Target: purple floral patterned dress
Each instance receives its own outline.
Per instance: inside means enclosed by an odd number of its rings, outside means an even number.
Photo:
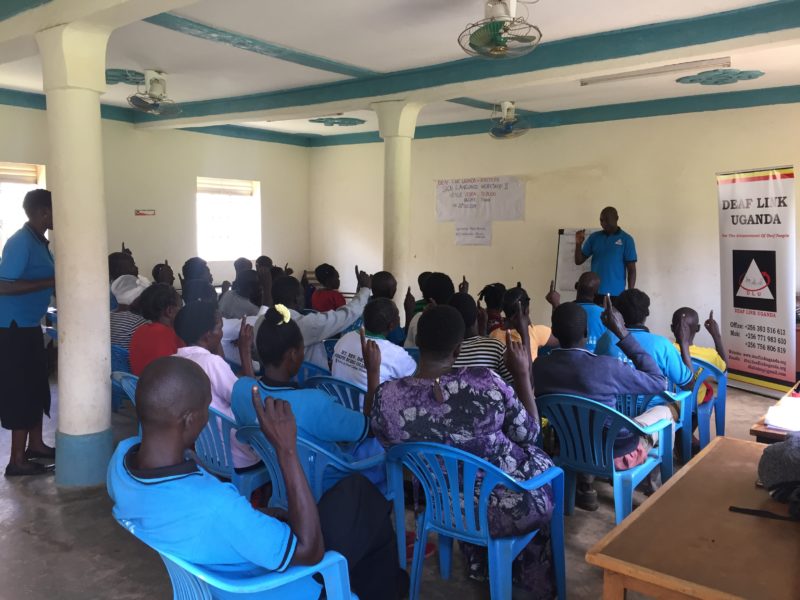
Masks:
[[[471,453],[495,465],[516,479],[526,481],[554,465],[550,459],[534,442],[540,430],[539,424],[527,412],[511,388],[495,373],[484,367],[465,367],[452,370],[439,378],[444,400],[441,404],[435,399],[432,380],[411,377],[385,382],[376,393],[372,413],[372,428],[378,440],[386,447],[406,442],[433,442],[445,444]],[[549,523],[553,508],[552,492],[549,485],[529,493],[513,493],[499,487],[489,499],[489,528],[493,537],[521,534],[536,529],[542,530],[513,562],[513,581],[533,592],[536,598],[551,598],[556,594],[550,558]],[[461,543],[469,566],[469,577],[486,581],[488,574],[486,548]]]

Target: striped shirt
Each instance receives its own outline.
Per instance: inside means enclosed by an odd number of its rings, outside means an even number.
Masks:
[[[112,311],[110,314],[110,322],[111,344],[128,350],[133,333],[142,325],[149,322],[146,319],[130,311]]]
[[[461,345],[461,349],[453,367],[486,367],[494,371],[509,385],[513,385],[513,378],[505,364],[504,358],[505,344],[493,338],[481,336],[475,336],[464,340]]]

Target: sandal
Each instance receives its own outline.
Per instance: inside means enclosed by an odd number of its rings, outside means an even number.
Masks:
[[[13,464],[7,465],[5,472],[5,477],[29,476],[46,474],[54,471],[55,465],[45,465],[31,461],[27,461],[21,465]]]
[[[25,458],[29,460],[32,459],[47,459],[51,460],[55,459],[56,453],[56,448],[45,447],[49,449],[44,451],[40,451],[28,448],[25,453]]]

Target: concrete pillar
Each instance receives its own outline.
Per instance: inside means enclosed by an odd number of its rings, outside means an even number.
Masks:
[[[36,35],[42,61],[49,139],[48,186],[53,193],[56,269],[56,290],[59,313],[58,419],[56,473],[56,484],[64,486],[84,486],[102,484],[105,480],[106,468],[113,449],[109,376],[110,368],[109,297],[107,257],[107,233],[104,197],[101,122],[99,96],[105,89],[105,56],[109,30],[79,23],[71,23],[42,31]]]
[[[410,252],[410,193],[411,171],[411,141],[414,136],[417,117],[423,104],[400,101],[375,102],[371,107],[378,115],[380,135],[384,141],[384,193],[383,236],[383,268],[393,273],[398,282],[398,291],[397,300],[402,301],[406,288],[414,283],[414,276],[409,272]]]

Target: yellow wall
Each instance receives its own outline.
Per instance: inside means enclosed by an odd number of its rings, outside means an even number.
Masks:
[[[652,301],[650,327],[666,334],[673,309],[688,304],[706,315],[711,308],[719,315],[718,221],[715,173],[728,170],[800,163],[800,105],[785,105],[580,125],[535,130],[515,140],[498,141],[483,135],[413,141],[412,157],[411,273],[439,269],[458,279],[465,274],[476,292],[485,284],[497,280],[511,285],[520,280],[534,299],[533,314],[538,321],[549,322],[549,311],[543,299],[554,273],[557,228],[598,225],[599,211],[608,204],[619,208],[621,226],[635,236],[639,255],[638,286],[649,294]],[[382,235],[372,224],[381,222],[382,144],[370,144],[357,147],[313,148],[311,160],[311,262],[327,258],[341,268],[345,290],[353,285],[347,258],[380,263]],[[454,246],[454,224],[435,221],[434,182],[438,178],[513,175],[527,179],[526,221],[494,223],[492,247]]]
[[[262,249],[278,263],[289,262],[300,269],[308,263],[308,210],[309,152],[306,148],[251,141],[180,131],[142,131],[129,124],[103,120],[104,163],[109,249],[118,250],[123,240],[132,250],[142,273],[149,277],[153,265],[167,258],[177,271],[186,259],[196,254],[195,217],[196,176],[259,180],[261,184],[262,206]],[[0,161],[48,164],[48,151],[45,111],[0,106]],[[233,278],[233,269],[231,263],[211,263],[216,282]],[[134,217],[136,208],[157,209],[156,217]]]

